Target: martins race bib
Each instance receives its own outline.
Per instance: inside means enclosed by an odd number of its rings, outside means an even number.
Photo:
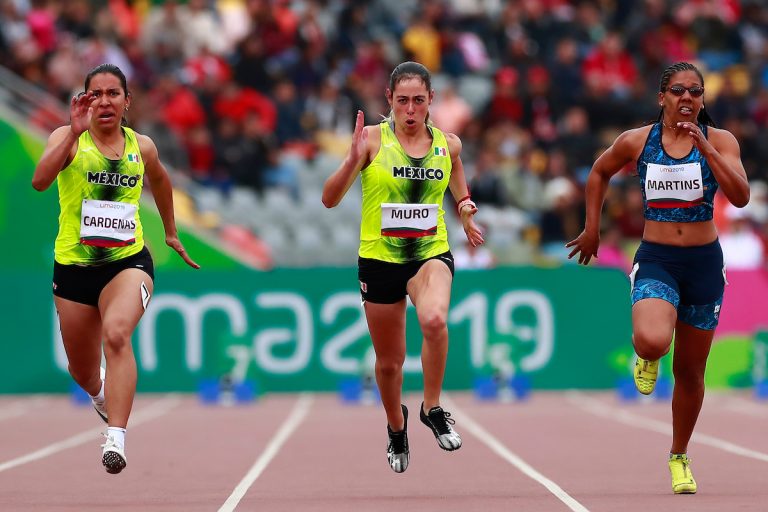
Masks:
[[[80,244],[99,247],[119,247],[131,245],[135,243],[136,220],[137,206],[132,204],[110,201],[84,199],[82,203],[80,238]]]
[[[648,163],[645,182],[645,190],[648,206],[655,208],[675,208],[696,206],[702,203],[704,190],[701,167],[700,163],[694,162],[677,165],[663,165]]]
[[[382,203],[381,208],[382,215],[381,224],[381,236],[412,238],[436,235],[437,231],[438,204]]]

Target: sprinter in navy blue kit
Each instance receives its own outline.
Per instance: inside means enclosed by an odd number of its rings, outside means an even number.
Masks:
[[[742,207],[749,202],[749,186],[740,155],[739,143],[730,132],[716,128],[704,108],[704,80],[698,69],[690,63],[681,62],[669,66],[661,76],[658,100],[661,109],[656,123],[623,132],[593,165],[586,184],[586,220],[584,232],[565,246],[572,248],[569,258],[579,253],[579,263],[587,264],[598,255],[601,210],[610,178],[630,162],[636,164],[644,199],[645,224],[642,242],[636,254],[631,275],[633,344],[638,356],[634,371],[635,384],[641,393],[650,394],[655,386],[660,358],[669,352],[674,334],[673,372],[675,380],[672,406],[674,431],[668,462],[675,494],[694,494],[698,488],[691,472],[687,450],[704,398],[704,372],[720,311],[726,278],[722,252],[713,220],[714,197],[719,187],[733,206]]]

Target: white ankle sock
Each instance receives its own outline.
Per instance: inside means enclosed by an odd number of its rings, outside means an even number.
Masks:
[[[105,384],[104,380],[101,380],[101,386],[99,392],[95,395],[89,395],[93,400],[101,404],[105,401],[104,388],[105,390]]]
[[[126,429],[118,427],[107,427],[107,436],[112,436],[116,443],[120,446],[124,448],[125,446],[125,437]]]

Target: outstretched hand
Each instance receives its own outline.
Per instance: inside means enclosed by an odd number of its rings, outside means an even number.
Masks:
[[[195,262],[190,258],[178,237],[166,237],[166,244],[175,250],[189,266],[196,269],[200,269],[200,265]]]
[[[574,247],[568,256],[568,260],[578,253],[579,253],[578,263],[588,265],[592,257],[597,258],[597,254],[600,241],[599,235],[591,234],[585,230],[575,239],[565,244],[567,248]]]
[[[478,210],[476,206],[472,205],[467,205],[462,208],[460,214],[463,227],[469,243],[474,247],[476,247],[484,243],[483,233],[474,220],[474,215]]]
[[[89,128],[94,110],[92,104],[95,98],[92,91],[82,92],[72,98],[70,105],[70,124],[72,132],[78,137]]]

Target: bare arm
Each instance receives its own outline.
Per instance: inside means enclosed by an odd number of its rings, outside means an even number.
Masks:
[[[378,142],[371,140],[377,137],[371,137],[372,133],[378,134],[378,128],[364,126],[364,115],[362,111],[358,110],[350,149],[341,165],[325,182],[322,194],[322,202],[328,209],[337,206],[354,182],[358,174],[369,161],[370,145]]]
[[[154,143],[149,137],[137,134],[140,148],[145,168],[145,175],[149,181],[154,199],[162,220],[166,237],[166,244],[177,252],[189,266],[197,269],[201,267],[190,258],[178,237],[173,206],[173,189],[166,169],[159,159],[158,151]]]
[[[709,140],[705,138],[697,126],[693,123],[680,123],[681,128],[688,129],[694,143],[706,159],[720,187],[728,199],[734,206],[743,207],[749,202],[750,192],[747,176],[740,157],[740,149],[736,138],[728,131],[709,127]]]
[[[75,96],[71,99],[70,108],[70,125],[60,127],[52,132],[42,155],[35,169],[31,184],[35,190],[44,191],[55,181],[59,173],[70,163],[76,154],[78,138],[89,127],[93,112],[91,105],[94,99],[93,93],[89,92]]]
[[[579,253],[579,263],[588,264],[592,257],[597,257],[600,240],[599,234],[601,213],[610,178],[614,175],[628,163],[636,159],[648,133],[649,128],[645,127],[623,132],[614,142],[595,162],[588,176],[585,190],[586,196],[586,214],[585,229],[577,238],[567,243],[565,247],[573,247],[568,259]]]
[[[449,181],[449,187],[454,199],[458,203],[464,198],[469,197],[469,192],[466,180],[462,161],[460,156],[462,144],[459,138],[455,135],[450,133],[445,133],[452,164],[451,175]],[[474,221],[474,215],[478,210],[473,202],[466,202],[459,205],[459,214],[464,230],[468,240],[472,246],[476,246],[481,245],[484,241],[481,231]]]

